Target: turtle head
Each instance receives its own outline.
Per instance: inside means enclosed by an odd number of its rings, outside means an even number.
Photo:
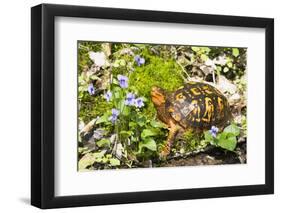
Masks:
[[[153,102],[155,106],[160,106],[164,104],[166,100],[166,94],[165,90],[164,90],[161,88],[154,86],[153,88],[152,86],[151,93],[152,102]]]

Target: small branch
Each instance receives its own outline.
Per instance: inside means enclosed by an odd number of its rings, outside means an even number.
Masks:
[[[181,74],[180,74],[183,79],[185,82],[186,84],[190,78],[190,76],[186,71],[184,67],[177,61],[177,63],[185,74],[187,76],[188,80],[186,80],[186,78]]]
[[[87,51],[89,51],[89,48],[88,47],[81,44],[79,44],[79,48],[82,49],[83,49]]]
[[[213,70],[212,74],[213,82],[216,86],[215,72],[215,70]]]

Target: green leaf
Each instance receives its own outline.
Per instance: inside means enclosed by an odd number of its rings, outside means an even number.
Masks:
[[[126,65],[126,61],[124,59],[120,59],[119,65],[120,63],[121,66],[125,66]]]
[[[122,114],[126,116],[130,115],[130,111],[131,111],[129,107],[125,106],[124,107]]]
[[[208,52],[207,53],[211,51],[212,50],[208,47],[201,47],[201,48],[204,52]]]
[[[109,116],[108,112],[107,114],[106,112],[105,114],[98,118],[96,122],[96,124],[104,123],[108,122]]]
[[[120,164],[120,160],[119,160],[115,158],[111,158],[109,161],[111,166],[119,166]]]
[[[233,63],[232,62],[228,62],[227,65],[230,69],[231,68],[233,67]]]
[[[106,156],[104,157],[108,158],[112,158],[112,154],[106,154]]]
[[[113,62],[113,67],[118,68],[119,66],[119,60],[115,60],[114,64]]]
[[[123,100],[119,101],[117,103],[117,109],[124,109],[125,105],[125,101]]]
[[[101,161],[101,160],[104,155],[106,151],[104,149],[103,151],[95,153],[88,153],[86,154],[79,160],[78,165],[78,169],[81,170],[85,169],[89,166],[93,165],[94,162],[98,162]]]
[[[117,68],[120,66],[125,66],[126,65],[126,61],[123,59],[119,59],[115,60],[115,62],[113,64],[114,67]]]
[[[97,146],[102,147],[109,146],[110,144],[110,140],[108,139],[102,139],[96,142]]]
[[[161,122],[159,122],[154,120],[153,119],[150,123],[152,127],[157,128],[164,128],[167,126]]]
[[[101,162],[102,158],[103,158],[105,153],[106,153],[106,150],[102,150],[104,151],[92,153],[93,156],[96,162]]]
[[[121,94],[120,90],[116,90],[118,91],[114,91],[113,96],[115,99],[119,99],[121,96],[120,92]]]
[[[140,152],[144,146],[145,147],[150,150],[155,151],[156,151],[157,147],[155,140],[151,138],[147,138],[142,142],[141,142],[139,146]]]
[[[141,134],[141,136],[144,140],[146,137],[153,136],[154,136],[158,134],[158,132],[152,129],[144,129]]]
[[[105,163],[103,164],[108,163],[108,158],[107,157],[103,157],[97,162],[101,163]]]
[[[222,67],[218,65],[217,64],[216,69],[217,74],[220,74],[221,70],[222,72]]]
[[[144,116],[140,116],[136,118],[136,121],[139,126],[143,127],[146,123],[146,118]]]
[[[129,123],[129,127],[134,128],[137,126],[137,123],[132,121],[130,122]]]
[[[86,154],[79,160],[78,165],[79,170],[85,169],[89,166],[93,164],[95,162],[95,158],[92,155],[92,153],[88,153]]]
[[[209,142],[213,141],[214,138],[213,137],[209,130],[207,131],[205,131],[204,134],[205,140]]]
[[[228,133],[224,132],[223,132],[217,135],[217,137],[218,140],[223,140],[227,139],[228,135]],[[231,134],[230,136],[232,136]]]
[[[230,133],[234,136],[238,136],[240,134],[240,130],[239,127],[234,124],[230,124],[232,125],[227,126],[224,130],[223,132],[228,133]]]
[[[232,55],[235,57],[239,56],[239,49],[237,48],[232,48]]]
[[[219,146],[227,150],[232,151],[236,148],[237,142],[236,137],[234,136],[230,136],[232,137],[223,137],[219,138],[218,143]]]
[[[114,77],[112,83],[116,85],[119,85],[119,81],[116,79]]]
[[[226,73],[230,70],[229,69],[228,67],[224,67],[223,72]]]
[[[120,133],[122,136],[127,137],[131,136],[133,133],[133,131],[128,131],[122,130]]]
[[[197,47],[195,46],[190,48],[195,52],[196,52],[200,51],[200,47]]]
[[[94,75],[91,75],[90,78],[92,80],[101,80],[98,76]]]
[[[203,54],[199,57],[205,62],[210,58],[206,55],[204,54]]]

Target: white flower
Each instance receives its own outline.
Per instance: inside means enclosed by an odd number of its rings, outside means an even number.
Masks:
[[[91,52],[93,51],[89,52],[89,56],[90,58],[95,64],[96,65],[99,67],[104,66],[106,62],[106,57],[104,53],[102,52]]]

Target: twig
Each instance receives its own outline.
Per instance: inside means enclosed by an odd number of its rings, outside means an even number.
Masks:
[[[185,74],[187,76],[188,80],[186,80],[186,78],[181,74],[180,74],[183,79],[185,82],[186,84],[190,78],[190,76],[186,71],[184,67],[177,61],[177,63]]]
[[[216,86],[215,72],[214,68],[212,74],[213,82]]]
[[[79,44],[79,48],[82,49],[89,51],[89,47],[87,47],[81,44]]]

